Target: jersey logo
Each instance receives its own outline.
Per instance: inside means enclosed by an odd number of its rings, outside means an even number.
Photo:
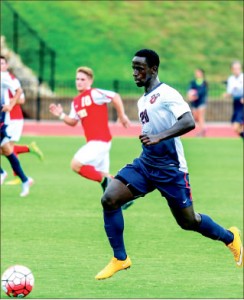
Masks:
[[[157,98],[161,95],[158,93],[153,95],[152,95],[150,100],[148,101],[152,104],[155,103]]]
[[[87,110],[85,109],[82,109],[76,113],[78,114],[80,118],[83,118],[87,116]]]

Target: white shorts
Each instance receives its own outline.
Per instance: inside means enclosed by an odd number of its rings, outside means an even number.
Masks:
[[[10,141],[9,137],[4,137],[3,140],[2,140],[0,145],[1,147],[5,145],[3,144],[9,143],[7,142],[11,142]]]
[[[74,159],[81,163],[83,165],[90,165],[94,166],[96,170],[101,172],[108,173],[109,173],[110,163],[109,152],[111,148],[111,142],[91,141],[90,141],[79,149],[74,156]]]
[[[6,130],[7,133],[10,138],[10,141],[18,142],[20,139],[22,134],[24,122],[24,120],[22,119],[11,120],[10,121]]]

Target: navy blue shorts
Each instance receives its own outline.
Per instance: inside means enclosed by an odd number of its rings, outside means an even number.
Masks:
[[[200,99],[190,102],[190,104],[191,108],[196,109],[206,107],[207,104],[205,99]]]
[[[240,102],[241,98],[236,98],[238,99],[234,99],[233,104],[233,114],[231,120],[232,123],[238,123],[243,124],[244,122],[244,109],[243,111],[244,107],[243,104]]]
[[[191,188],[189,182],[189,176],[188,174],[178,170],[178,168],[174,166],[173,167],[157,168],[159,167],[145,165],[140,158],[136,158],[132,164],[128,164],[118,172],[115,178],[126,184],[133,194],[135,198],[144,196],[149,193],[156,189],[160,192],[162,196],[166,198],[169,206],[173,208],[185,208],[191,206],[192,204]]]

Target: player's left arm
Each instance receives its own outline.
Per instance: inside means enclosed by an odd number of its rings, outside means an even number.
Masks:
[[[124,106],[121,97],[117,92],[112,99],[112,103],[116,110],[118,117],[118,118],[122,125],[126,128],[130,126],[130,121],[126,114],[125,115]]]
[[[176,123],[170,128],[160,133],[155,135],[145,134],[140,135],[139,137],[142,143],[147,146],[150,145],[156,144],[163,140],[169,139],[171,138],[180,136],[194,129],[195,127],[195,122],[191,112],[189,111],[187,112],[186,112],[178,118]]]

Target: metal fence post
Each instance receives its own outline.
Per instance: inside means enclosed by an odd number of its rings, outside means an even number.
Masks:
[[[41,40],[40,39],[39,57],[39,73],[38,88],[37,103],[36,118],[38,121],[41,120],[41,94],[40,89],[43,81],[44,69],[44,65],[45,47],[45,43]]]
[[[13,18],[13,49],[16,54],[18,54],[18,31],[19,15],[15,12],[14,11]]]
[[[55,89],[55,70],[56,64],[55,66],[56,57],[56,53],[52,50],[50,50],[51,56],[51,60],[50,67],[51,71],[50,78],[50,86],[53,92]]]
[[[119,93],[119,80],[114,80],[113,82],[113,86],[114,92]],[[115,108],[113,106],[112,111],[112,120],[115,122],[117,119],[117,113]]]

